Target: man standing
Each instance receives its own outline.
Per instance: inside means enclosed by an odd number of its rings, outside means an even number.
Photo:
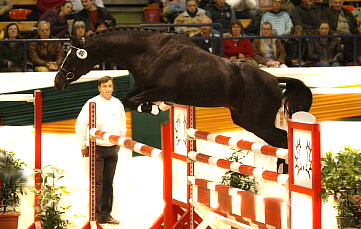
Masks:
[[[95,24],[99,21],[105,21],[110,25],[108,26],[112,27],[116,25],[116,21],[115,20],[111,15],[111,14],[107,12],[105,8],[96,6],[93,1],[89,0],[81,0],[82,6],[83,4],[84,9],[79,12],[74,14],[74,23],[77,21],[82,21],[85,23],[86,27],[86,35],[90,35],[91,33],[95,32]]]
[[[88,100],[81,110],[76,122],[75,129],[77,141],[81,149],[83,156],[88,157],[89,155],[89,148],[88,144],[89,140],[89,102],[96,102],[96,128],[100,129],[109,133],[119,135],[125,138],[126,132],[126,118],[124,108],[120,100],[112,96],[113,88],[113,82],[112,78],[108,76],[105,76],[100,79],[98,85],[99,95]],[[114,219],[110,214],[112,210],[113,194],[113,180],[115,173],[118,157],[119,146],[115,145],[103,140],[97,139],[96,141],[97,159],[97,205],[96,210],[98,223],[119,224],[119,221]]]

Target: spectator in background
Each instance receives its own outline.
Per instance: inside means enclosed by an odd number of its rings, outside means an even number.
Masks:
[[[197,7],[197,0],[186,0],[186,9],[187,10],[182,13],[175,19],[174,24],[189,23],[200,23],[202,19],[206,17],[205,12],[206,11]],[[176,27],[176,32],[184,34],[190,37],[191,37],[201,32],[200,27]]]
[[[289,67],[307,66],[309,64],[306,62],[307,58],[307,43],[308,39],[306,40],[307,39],[289,38],[291,39],[287,39],[284,45],[284,47],[286,54],[286,65]],[[292,35],[295,35],[299,36],[303,35],[303,30],[301,25],[297,25],[291,30],[293,30]],[[300,57],[301,59],[301,64],[300,66],[299,55],[299,50],[301,55]],[[301,43],[301,47],[299,47],[299,43]]]
[[[361,37],[358,37],[357,42],[357,54],[356,63],[357,65],[361,65]],[[361,23],[358,23],[358,34],[361,34]]]
[[[172,0],[174,1],[165,0],[164,3],[163,11],[162,12],[162,16],[165,17],[168,23],[174,23],[175,18],[180,14],[186,10],[186,7],[185,0]]]
[[[60,8],[66,0],[37,0],[37,7],[40,13],[41,14],[42,14],[49,10],[55,10]]]
[[[322,10],[316,5],[308,0],[302,0],[302,4],[294,8],[294,10],[292,16],[293,25],[295,26],[297,25],[301,25],[303,30],[303,33],[309,35],[313,35],[318,33],[318,27],[321,20],[322,14]]]
[[[9,21],[10,19],[9,15],[9,11],[13,8],[13,4],[12,0],[0,0],[0,21]]]
[[[223,57],[231,59],[236,60],[247,63],[256,67],[258,66],[257,62],[253,59],[253,49],[251,41],[248,39],[224,39],[223,44]],[[243,36],[243,27],[240,21],[236,20],[233,20],[230,25],[229,32],[230,30],[230,36],[235,37],[239,37]]]
[[[274,67],[278,68],[279,67],[287,67],[285,64],[285,60],[286,54],[284,49],[279,39],[255,39],[253,42],[253,48],[254,58],[258,63],[260,68]],[[272,35],[272,24],[268,22],[264,22],[261,26],[262,32],[262,36],[268,36]]]
[[[343,0],[332,0],[331,7],[324,10],[322,16],[322,20],[328,21],[329,25],[330,33],[333,34],[357,34],[357,22],[355,18],[349,10],[342,8]],[[344,52],[344,59],[347,63],[353,61],[353,38],[342,38],[341,41],[344,45],[343,54]]]
[[[63,3],[63,4],[59,9],[55,10],[49,10],[42,14],[39,20],[40,21],[47,21],[50,23],[51,31],[51,36],[58,38],[63,38],[66,36],[64,35],[68,33],[68,24],[67,20],[69,19],[69,15],[71,14],[72,10],[72,4],[69,0]]]
[[[73,26],[73,28],[72,35],[73,35],[79,38],[85,37],[86,31],[86,26],[84,22],[82,21],[76,21]]]
[[[75,13],[79,12],[85,8],[83,6],[81,0],[69,0],[72,2],[73,6],[73,12]],[[103,1],[101,0],[92,0],[97,7],[101,7],[103,8],[105,7]]]
[[[193,41],[200,47],[204,50],[208,52],[216,55],[220,55],[220,40],[218,39],[194,39]],[[201,28],[201,32],[195,35],[194,37],[201,37],[205,38],[212,37],[220,37],[219,32],[215,30],[210,26],[202,26]],[[207,17],[206,17],[201,20],[201,23],[212,23],[211,19]]]
[[[18,43],[12,42],[8,42],[6,43],[0,43],[0,71],[3,72],[21,72],[23,71],[25,66],[24,55],[24,47],[23,43],[17,42]],[[9,40],[21,38],[19,29],[17,24],[15,23],[11,23],[6,26],[5,30],[4,39],[9,39]]]
[[[261,21],[261,26],[264,22],[268,22],[271,23],[272,27],[274,30],[273,34],[276,35],[287,35],[291,33],[292,25],[293,27],[292,21],[289,14],[285,11],[281,11],[281,0],[273,0],[272,3],[272,10],[269,12],[267,12],[262,16]],[[262,25],[261,27],[261,35],[262,33]]]
[[[231,8],[225,1],[226,0],[214,0],[206,9],[206,15],[215,23],[219,23],[222,25],[224,34],[225,33],[227,33],[229,29],[231,20],[232,20],[236,19],[235,14],[235,13]],[[217,28],[218,31],[221,28]]]
[[[110,13],[108,13],[106,9],[102,7],[98,7],[90,0],[81,0],[84,9],[74,15],[74,22],[78,21],[82,21],[85,23],[86,27],[86,35],[89,35],[95,31],[95,23],[99,21],[107,21],[108,25],[112,27],[116,25],[116,21],[115,20]]]
[[[28,51],[31,62],[34,63],[35,71],[42,72],[54,71],[58,70],[58,68],[62,63],[64,59],[64,54],[61,42],[31,42],[28,46]],[[50,23],[46,21],[40,21],[37,28],[38,36],[35,38],[45,39],[49,39],[51,30]]]
[[[244,18],[249,18],[253,19],[256,17],[257,13],[260,13],[260,10],[257,10],[257,1],[255,0],[227,0],[226,2],[228,3],[235,12],[236,16],[237,19]]]
[[[340,62],[342,59],[342,52],[340,43],[337,38],[317,37],[319,38],[310,38],[308,45],[308,52],[309,59],[313,62],[313,66],[319,67],[340,66]],[[327,21],[321,21],[319,28],[319,35],[329,35],[330,33],[329,25]]]

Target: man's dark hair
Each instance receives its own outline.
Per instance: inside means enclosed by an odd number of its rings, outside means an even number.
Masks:
[[[110,79],[113,83],[113,78],[109,76],[104,76],[100,78],[98,82],[98,86],[99,86],[103,83],[105,83],[109,81]]]

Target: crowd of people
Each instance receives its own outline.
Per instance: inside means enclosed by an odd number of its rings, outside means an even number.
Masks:
[[[34,26],[35,30],[22,37],[18,26],[15,21],[10,23],[4,28],[3,39],[7,39],[10,41],[5,43],[0,43],[0,71],[5,72],[28,71],[36,71],[40,72],[57,71],[64,59],[67,45],[63,42],[57,41],[40,41],[41,39],[62,38],[66,38],[66,34],[71,34],[77,37],[85,37],[97,31],[100,31],[116,25],[116,21],[112,16],[104,7],[102,0],[53,0],[49,1],[43,0],[37,0],[38,11],[41,12],[37,22]],[[20,42],[12,42],[9,40],[25,38],[39,39],[39,42],[29,42],[27,46]],[[4,5],[9,3],[10,7],[1,6],[0,0],[0,13],[4,10],[10,11],[12,7],[12,0],[4,0]],[[114,69],[118,67],[110,64],[102,64],[102,66],[98,65],[93,68]],[[7,11],[7,17],[0,18],[1,21],[10,21]],[[28,54],[28,59],[25,58],[26,50]]]
[[[160,0],[154,0],[150,2],[159,2],[163,10],[162,21],[181,26],[175,26],[175,32],[191,37],[198,46],[210,53],[263,68],[272,67],[315,66],[337,66],[353,64],[354,56],[353,37],[343,37],[339,38],[323,36],[299,39],[295,38],[263,38],[272,35],[319,35],[342,34],[361,34],[361,25],[357,23],[355,16],[343,6],[343,0],[332,0],[328,3],[314,3],[309,0]],[[61,64],[67,51],[67,43],[59,42],[30,42],[26,47],[21,43],[10,41],[14,39],[25,38],[46,39],[63,38],[69,33],[80,38],[116,25],[116,21],[104,6],[103,0],[37,0],[37,11],[41,13],[35,26],[35,30],[23,38],[16,22],[12,22],[7,25],[3,32],[2,38],[10,40],[6,43],[0,43],[0,71],[5,72],[22,71],[56,71]],[[0,0],[0,21],[10,21],[9,12],[12,7],[12,0]],[[120,69],[117,65],[103,63],[94,68],[111,69]],[[357,42],[357,54],[356,58],[357,64],[361,64],[361,42]],[[251,24],[244,29],[240,19],[251,19]],[[189,23],[204,23],[209,24],[204,26],[184,26]],[[246,35],[259,36],[261,39],[247,39]],[[27,51],[28,59],[23,57]],[[226,39],[220,40],[221,35]]]

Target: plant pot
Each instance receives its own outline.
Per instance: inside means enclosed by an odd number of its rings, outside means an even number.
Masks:
[[[1,212],[0,215],[0,228],[12,229],[17,229],[18,227],[18,221],[20,213],[21,212]]]
[[[338,216],[336,217],[337,221],[337,224],[339,229],[358,229],[356,220],[349,217],[343,217]]]

